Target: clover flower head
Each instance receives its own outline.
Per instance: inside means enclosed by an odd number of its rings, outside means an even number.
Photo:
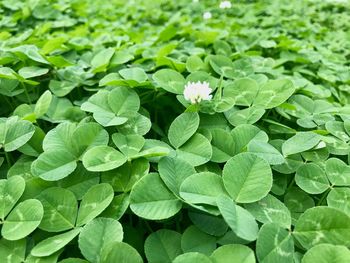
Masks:
[[[203,19],[207,20],[212,18],[212,16],[211,12],[207,11],[203,13]]]
[[[232,7],[232,5],[230,1],[222,1],[219,6],[221,9],[227,9]]]
[[[207,101],[212,99],[212,95],[209,94],[213,91],[212,90],[209,86],[209,83],[204,81],[205,82],[201,82],[200,81],[196,82],[189,82],[185,85],[184,94],[185,99],[193,104],[199,103],[203,100],[207,100]]]

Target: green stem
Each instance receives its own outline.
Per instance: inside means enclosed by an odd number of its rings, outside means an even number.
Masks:
[[[9,106],[11,109],[12,112],[13,110],[13,106],[7,97],[8,96],[3,95],[5,96],[3,96],[5,101]]]
[[[77,92],[79,98],[83,98],[81,90],[81,87],[79,86],[76,88]]]
[[[217,91],[215,95],[215,99],[220,100],[221,100],[222,96],[222,86],[223,78],[223,74],[221,74],[218,85],[218,87]]]
[[[11,168],[11,159],[9,155],[5,150],[4,152],[5,158],[9,168],[10,166]]]
[[[31,100],[27,89],[23,82],[21,82],[21,84],[24,90],[27,100],[28,104],[31,105],[32,103],[32,101]]]
[[[149,221],[144,221],[145,223],[146,228],[151,232],[149,233],[153,233],[154,232],[150,226],[148,222]]]
[[[294,185],[295,181],[295,180],[295,175],[289,184],[286,190],[287,193]]]
[[[320,206],[324,200],[327,196],[330,191],[330,189],[326,189],[328,190],[324,192],[321,197],[317,203],[317,206]]]

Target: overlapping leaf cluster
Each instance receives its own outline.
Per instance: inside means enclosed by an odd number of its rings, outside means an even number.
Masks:
[[[305,263],[322,262],[348,263],[350,256],[350,89],[350,6],[339,1],[234,1],[231,9],[220,9],[217,1],[186,1],[54,0],[2,0],[0,4],[0,155],[0,261],[10,263],[25,262],[98,263],[117,262],[190,263],[263,262]],[[185,83],[207,81],[213,90],[213,99],[193,106],[183,97]],[[212,12],[212,19],[203,20],[203,12]]]

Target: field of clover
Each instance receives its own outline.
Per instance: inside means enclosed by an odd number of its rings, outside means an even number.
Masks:
[[[350,263],[350,2],[345,0],[235,0],[229,1],[193,0],[0,0],[0,263],[7,263],[234,263]]]

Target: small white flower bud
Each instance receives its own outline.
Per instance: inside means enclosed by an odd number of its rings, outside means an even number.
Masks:
[[[232,7],[232,5],[230,1],[222,1],[219,6],[221,9],[227,9]]]
[[[184,94],[184,98],[188,101],[189,101],[193,104],[199,103],[203,100],[211,100],[213,96],[209,94],[213,91],[212,90],[209,86],[209,83],[204,81],[205,82],[201,82],[199,81],[197,82],[189,82],[185,85]]]
[[[211,12],[207,11],[203,13],[203,19],[206,19],[207,20],[212,18],[212,16]]]

